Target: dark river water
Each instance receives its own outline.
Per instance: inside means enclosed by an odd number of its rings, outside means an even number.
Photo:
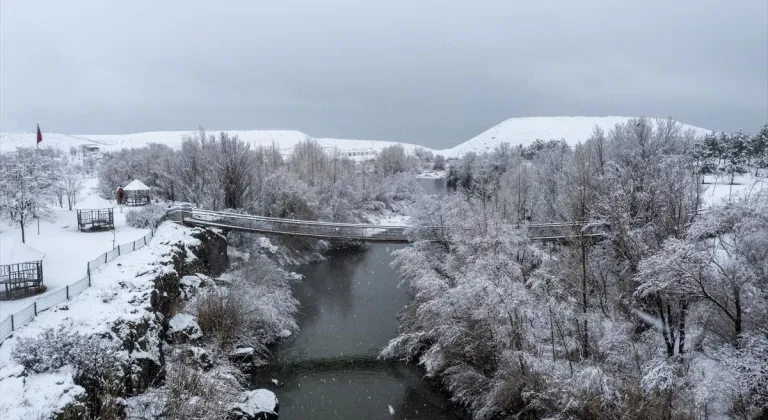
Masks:
[[[298,321],[300,332],[275,348],[273,364],[258,373],[254,386],[270,389],[277,394],[280,404],[280,419],[410,419],[464,419],[468,416],[450,401],[436,385],[423,378],[423,373],[417,366],[400,362],[378,360],[379,351],[398,333],[396,315],[411,299],[411,291],[399,286],[397,275],[389,265],[392,260],[391,252],[404,245],[373,244],[363,252],[330,254],[326,261],[296,268],[305,278],[294,285],[294,294],[302,305]],[[444,180],[420,180],[427,193],[444,193]],[[272,383],[273,378],[283,384],[278,387]]]

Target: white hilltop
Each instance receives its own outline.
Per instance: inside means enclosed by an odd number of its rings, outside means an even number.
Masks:
[[[617,124],[624,122],[632,117],[613,116],[599,117],[574,117],[532,117],[508,119],[467,141],[452,148],[441,150],[434,150],[427,147],[422,147],[450,158],[457,158],[470,151],[478,153],[489,152],[502,142],[508,142],[514,146],[521,145],[525,146],[536,140],[564,139],[568,144],[575,144],[588,139],[595,125],[600,126],[607,133]],[[100,150],[105,152],[134,147],[143,147],[151,143],[161,143],[178,150],[184,137],[196,134],[196,130],[188,131],[165,131],[128,134],[78,135],[44,132],[41,148],[54,147],[66,150],[70,147],[88,144],[96,145]],[[297,143],[311,136],[297,130],[225,130],[231,136],[236,135],[253,146],[277,144],[283,154],[288,154]],[[335,148],[352,156],[367,157],[387,146],[395,144],[402,144],[408,153],[419,146],[415,144],[391,141],[326,138],[313,138],[324,147],[330,149]],[[0,152],[12,151],[19,147],[35,147],[36,132],[0,133]],[[692,128],[699,134],[704,134],[712,131],[682,123],[683,129]],[[221,130],[207,130],[208,134],[218,134]]]
[[[39,146],[45,148],[52,147],[67,150],[71,147],[89,144],[99,147],[100,151],[106,152],[129,148],[143,147],[151,143],[159,143],[164,144],[175,149],[179,148],[185,136],[195,135],[197,131],[167,131],[109,135],[74,135],[58,133],[43,132],[43,141]],[[302,132],[293,130],[225,130],[231,136],[236,136],[253,146],[269,146],[275,143],[285,155],[289,153],[296,144],[311,137]],[[324,148],[336,148],[343,152],[352,152],[356,151],[369,153],[394,144],[402,144],[407,151],[412,151],[418,145],[388,141],[324,138],[315,138]],[[19,147],[35,147],[36,132],[25,132],[21,133],[0,133],[0,152],[7,152],[12,151]],[[206,130],[207,134],[219,135],[220,130]]]
[[[536,140],[564,139],[570,145],[585,141],[589,138],[594,127],[599,126],[607,133],[617,124],[623,123],[634,117],[613,116],[599,117],[586,117],[574,116],[572,117],[537,117],[515,118],[506,120],[471,139],[450,149],[434,151],[450,158],[457,158],[468,152],[480,153],[493,151],[496,146],[503,142],[507,142],[514,146],[520,145],[525,146],[530,144]],[[693,128],[699,134],[705,134],[712,131],[703,128],[682,124],[683,129]]]

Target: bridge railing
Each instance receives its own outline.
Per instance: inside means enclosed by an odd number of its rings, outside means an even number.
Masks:
[[[338,223],[285,219],[193,209],[182,213],[183,221],[193,224],[225,228],[237,228],[254,231],[321,238],[336,239],[381,241],[407,241],[406,232],[407,226],[393,226]]]
[[[354,223],[340,223],[304,220],[286,219],[237,213],[206,210],[188,207],[169,210],[168,219],[204,226],[241,229],[259,232],[332,239],[395,242],[406,242],[409,236],[424,237],[441,236],[448,227],[419,227],[375,225]],[[596,220],[550,223],[530,223],[525,225],[526,235],[533,240],[554,240],[578,237],[594,237],[604,235],[608,227],[607,223]],[[431,232],[432,228],[440,232]]]
[[[527,224],[527,236],[533,240],[550,240],[581,237],[592,237],[603,236],[608,228],[608,224],[601,221],[586,221],[582,222],[543,223]]]

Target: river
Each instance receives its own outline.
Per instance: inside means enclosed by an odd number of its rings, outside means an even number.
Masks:
[[[396,314],[412,299],[410,291],[399,286],[396,272],[388,266],[392,260],[391,252],[404,245],[372,244],[364,252],[331,254],[324,262],[297,267],[296,271],[304,275],[304,280],[295,284],[293,292],[301,304],[301,312],[298,318],[300,332],[275,348],[271,365],[261,370],[254,380],[254,386],[273,390],[280,401],[280,419],[323,419],[357,420],[361,419],[442,420],[467,418],[467,414],[450,401],[438,387],[423,378],[423,373],[417,366],[401,362],[377,360],[378,353],[397,332]],[[444,180],[420,180],[427,193],[442,194],[445,189]],[[274,386],[272,379],[279,381],[282,385]]]

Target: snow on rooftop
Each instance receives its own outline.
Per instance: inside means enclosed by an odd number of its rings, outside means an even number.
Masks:
[[[45,254],[23,243],[18,239],[4,234],[0,239],[0,265],[9,265],[42,260]]]
[[[76,204],[75,208],[78,210],[85,210],[100,209],[113,208],[115,205],[97,195],[89,195],[86,199]]]
[[[143,190],[147,190],[151,189],[142,182],[138,180],[135,180],[131,182],[126,186],[122,188],[126,191],[135,191]]]

